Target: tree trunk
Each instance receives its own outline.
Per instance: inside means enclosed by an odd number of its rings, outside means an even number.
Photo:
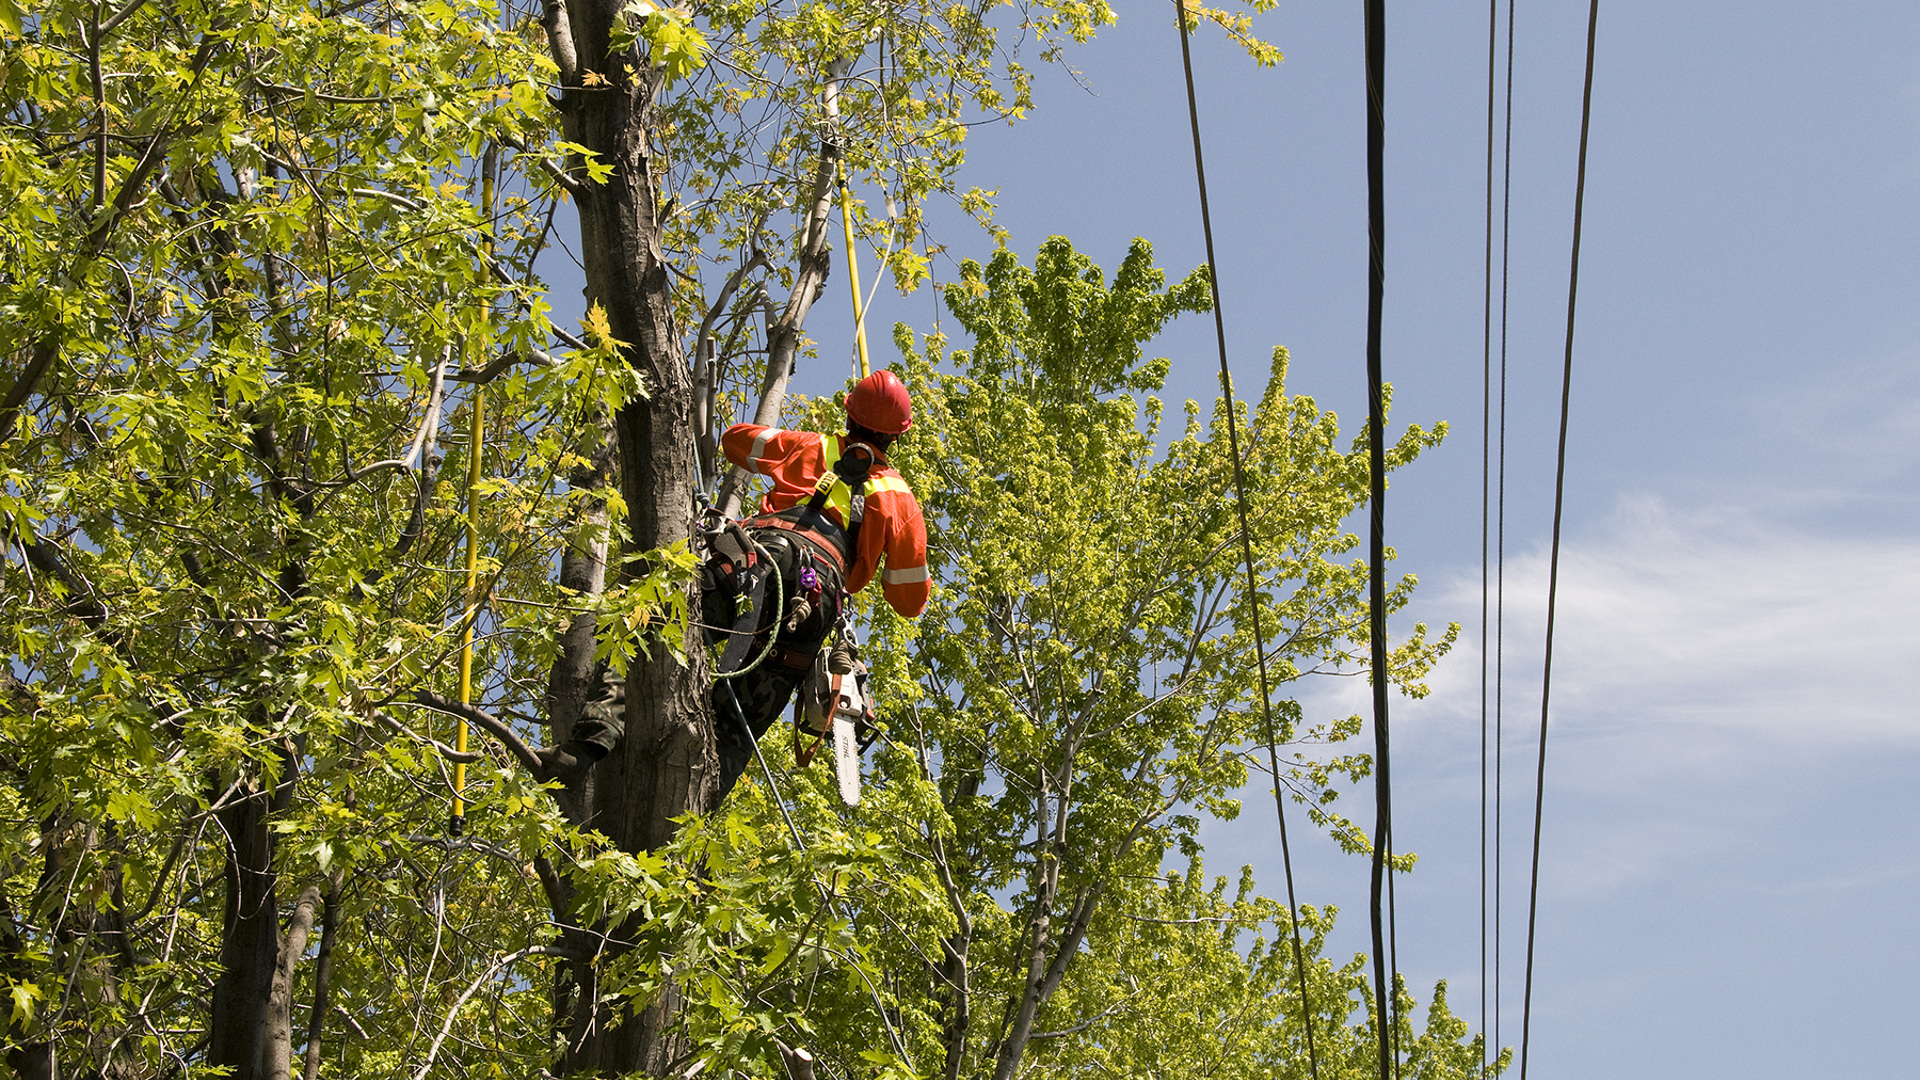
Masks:
[[[263,1073],[268,1080],[291,1080],[292,1069],[291,1022],[293,979],[296,964],[305,951],[317,907],[321,904],[321,889],[316,885],[307,887],[296,904],[280,949],[273,977],[266,1024]]]
[[[602,307],[625,358],[641,375],[647,397],[630,402],[614,417],[621,490],[628,512],[629,554],[687,542],[693,527],[692,495],[697,481],[692,380],[672,306],[672,283],[660,243],[658,209],[646,123],[661,78],[637,52],[609,53],[610,33],[623,5],[616,0],[572,0],[549,8],[546,22],[566,87],[561,104],[567,137],[590,150],[613,171],[603,182],[581,185],[578,198],[588,302]],[[622,745],[595,769],[593,821],[620,849],[634,852],[658,848],[673,835],[672,818],[706,809],[717,771],[703,654],[696,632],[689,626],[678,645],[691,662],[683,664],[655,641],[628,668],[625,735]],[[594,1016],[588,1030],[570,1032],[564,1066],[569,1073],[664,1071],[678,1050],[668,1033],[678,1000],[668,993],[641,1012]],[[580,90],[585,70],[604,76],[606,86]],[[645,566],[622,562],[624,573],[646,572]]]
[[[220,959],[222,972],[212,992],[211,1028],[206,1061],[209,1068],[227,1067],[230,1080],[258,1080],[262,1075],[269,1004],[278,957],[279,931],[268,792],[256,790],[217,812],[217,818],[226,836],[225,903]]]
[[[324,900],[321,942],[316,960],[313,999],[311,1005],[304,1057],[303,1080],[317,1080],[321,1062],[325,1018],[330,1002],[332,960],[338,929],[344,873],[336,868],[333,874]]]

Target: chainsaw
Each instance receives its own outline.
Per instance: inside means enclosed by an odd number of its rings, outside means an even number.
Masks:
[[[868,668],[859,657],[859,646],[851,624],[843,621],[835,639],[817,655],[798,691],[795,708],[795,761],[806,767],[822,744],[831,741],[839,793],[846,806],[857,806],[860,802],[862,737],[870,738],[879,731],[870,693]],[[814,736],[813,745],[802,748],[804,736]]]

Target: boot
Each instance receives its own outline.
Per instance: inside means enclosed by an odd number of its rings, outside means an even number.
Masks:
[[[573,741],[563,746],[541,747],[534,752],[542,766],[536,775],[543,782],[559,781],[562,785],[570,788],[576,785],[607,752],[594,744]]]

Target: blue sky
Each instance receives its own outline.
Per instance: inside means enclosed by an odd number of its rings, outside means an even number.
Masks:
[[[1913,380],[1920,316],[1920,7],[1895,3],[1717,5],[1603,0],[1600,23],[1542,872],[1531,1069],[1550,1077],[1822,1077],[1894,1072],[1907,1058],[1902,1020],[1920,945],[1911,912],[1919,874],[1920,710],[1908,685],[1920,656],[1920,397]],[[1276,343],[1292,349],[1291,386],[1354,422],[1364,403],[1365,207],[1360,7],[1285,2],[1256,25],[1288,58],[1263,72],[1211,34],[1194,44],[1226,317],[1236,373],[1252,380]],[[1479,626],[1486,7],[1389,4],[1386,366],[1400,421],[1450,421],[1452,438],[1394,482],[1388,538],[1423,584],[1414,618]],[[1503,1042],[1517,1043],[1545,570],[1586,4],[1519,4],[1515,82],[1509,404]],[[1058,232],[1110,268],[1137,234],[1177,273],[1203,260],[1171,6],[1127,4],[1119,25],[1069,56],[1092,90],[1042,71],[1036,113],[1013,128],[976,131],[965,177],[1000,191],[1001,221],[1024,256]],[[1478,1024],[1480,992],[1480,668],[1474,641],[1437,672],[1430,699],[1396,703],[1396,835],[1422,862],[1400,886],[1400,959],[1422,996],[1446,977],[1454,1008]],[[1301,899],[1342,905],[1345,951],[1365,949],[1365,866],[1317,842],[1298,858]],[[1281,888],[1271,822],[1253,799],[1245,818],[1211,833],[1212,866],[1254,862],[1273,893]],[[1190,318],[1161,341],[1179,395],[1213,394],[1211,325]],[[836,388],[846,368],[839,285],[809,325],[823,352],[798,389]],[[1350,682],[1308,689],[1314,709],[1362,712],[1364,688]],[[872,325],[931,321],[925,294],[877,309]],[[949,221],[945,237],[956,253],[985,258],[990,242]]]

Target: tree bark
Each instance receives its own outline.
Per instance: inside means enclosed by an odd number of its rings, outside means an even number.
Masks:
[[[692,380],[673,309],[672,283],[660,242],[659,209],[646,121],[662,78],[635,50],[612,54],[607,43],[622,6],[617,0],[574,0],[548,11],[547,26],[565,86],[561,106],[567,138],[590,149],[612,171],[602,183],[582,185],[578,198],[588,302],[602,307],[625,360],[640,373],[647,396],[624,405],[614,418],[621,491],[627,508],[630,555],[687,542],[693,529],[692,495],[697,481]],[[705,810],[718,768],[706,688],[705,656],[690,625],[677,644],[687,663],[676,660],[662,642],[649,642],[628,668],[625,739],[595,770],[592,820],[619,848],[634,852],[658,848],[672,836],[674,817]],[[593,993],[581,993],[589,1028],[570,1031],[563,1067],[570,1073],[645,1071],[661,1075],[679,1050],[669,1033],[678,999],[667,993],[638,1014],[618,1010],[603,1016]],[[578,72],[598,72],[606,85],[585,89]],[[622,561],[623,574],[645,573],[646,565]]]
[[[325,1018],[330,1002],[333,951],[336,944],[344,874],[337,869],[332,876],[324,902],[321,942],[316,960],[314,992],[304,1053],[303,1080],[317,1080],[321,1061]]]
[[[263,1074],[270,1080],[292,1080],[291,1018],[294,969],[305,950],[321,895],[319,887],[315,885],[307,888],[296,903],[281,946],[272,981],[265,1035]]]
[[[971,868],[956,867],[939,832],[930,828],[927,835],[936,871],[956,921],[956,931],[942,939],[942,961],[937,971],[936,998],[944,1009],[942,1037],[944,1064],[942,1074],[945,1080],[958,1080],[965,1059],[972,1020],[971,970],[969,951],[975,927],[961,882],[972,877]],[[959,776],[946,808],[950,816],[974,799],[985,776],[976,762],[954,763],[953,773]],[[925,761],[924,740],[921,751]]]
[[[256,1080],[263,1075],[265,1035],[278,956],[279,938],[276,878],[272,865],[274,843],[270,825],[270,794],[257,790],[216,812],[226,838],[225,905],[220,956],[222,972],[213,989],[207,1064],[215,1068],[225,1067],[231,1080]]]
[[[1052,926],[1060,898],[1060,875],[1067,851],[1066,826],[1069,817],[1073,751],[1069,746],[1050,816],[1048,803],[1051,777],[1045,768],[1040,769],[1036,808],[1037,831],[1044,837],[1037,846],[1040,865],[1036,867],[1034,896],[1029,908],[1026,977],[1018,997],[1010,1005],[1006,1030],[997,1055],[994,1080],[1014,1080],[1033,1034],[1034,1021],[1056,991],[1077,954],[1103,893],[1098,878],[1075,897],[1063,931],[1055,939]]]
[[[58,1080],[59,1072],[55,1047],[49,1039],[12,1042],[17,1036],[16,1030],[8,1030],[10,1045],[6,1052],[6,1063],[18,1080]],[[21,959],[25,944],[19,932],[22,923],[5,891],[0,888],[0,970],[16,981],[32,981],[32,969]],[[24,686],[7,671],[0,674],[0,690],[11,693]],[[50,861],[57,857],[58,845],[43,844],[46,850],[44,858]]]
[[[1017,1071],[1041,1004],[1041,990],[1044,984],[1048,964],[1053,914],[1058,891],[1059,859],[1050,840],[1044,839],[1037,846],[1038,865],[1034,869],[1033,895],[1030,902],[1025,935],[1026,954],[1024,958],[1025,977],[1018,995],[1010,1002],[1005,1031],[997,1053],[994,1080],[1009,1080]],[[1035,805],[1036,831],[1044,838],[1048,830],[1049,775],[1043,767],[1039,771]]]

